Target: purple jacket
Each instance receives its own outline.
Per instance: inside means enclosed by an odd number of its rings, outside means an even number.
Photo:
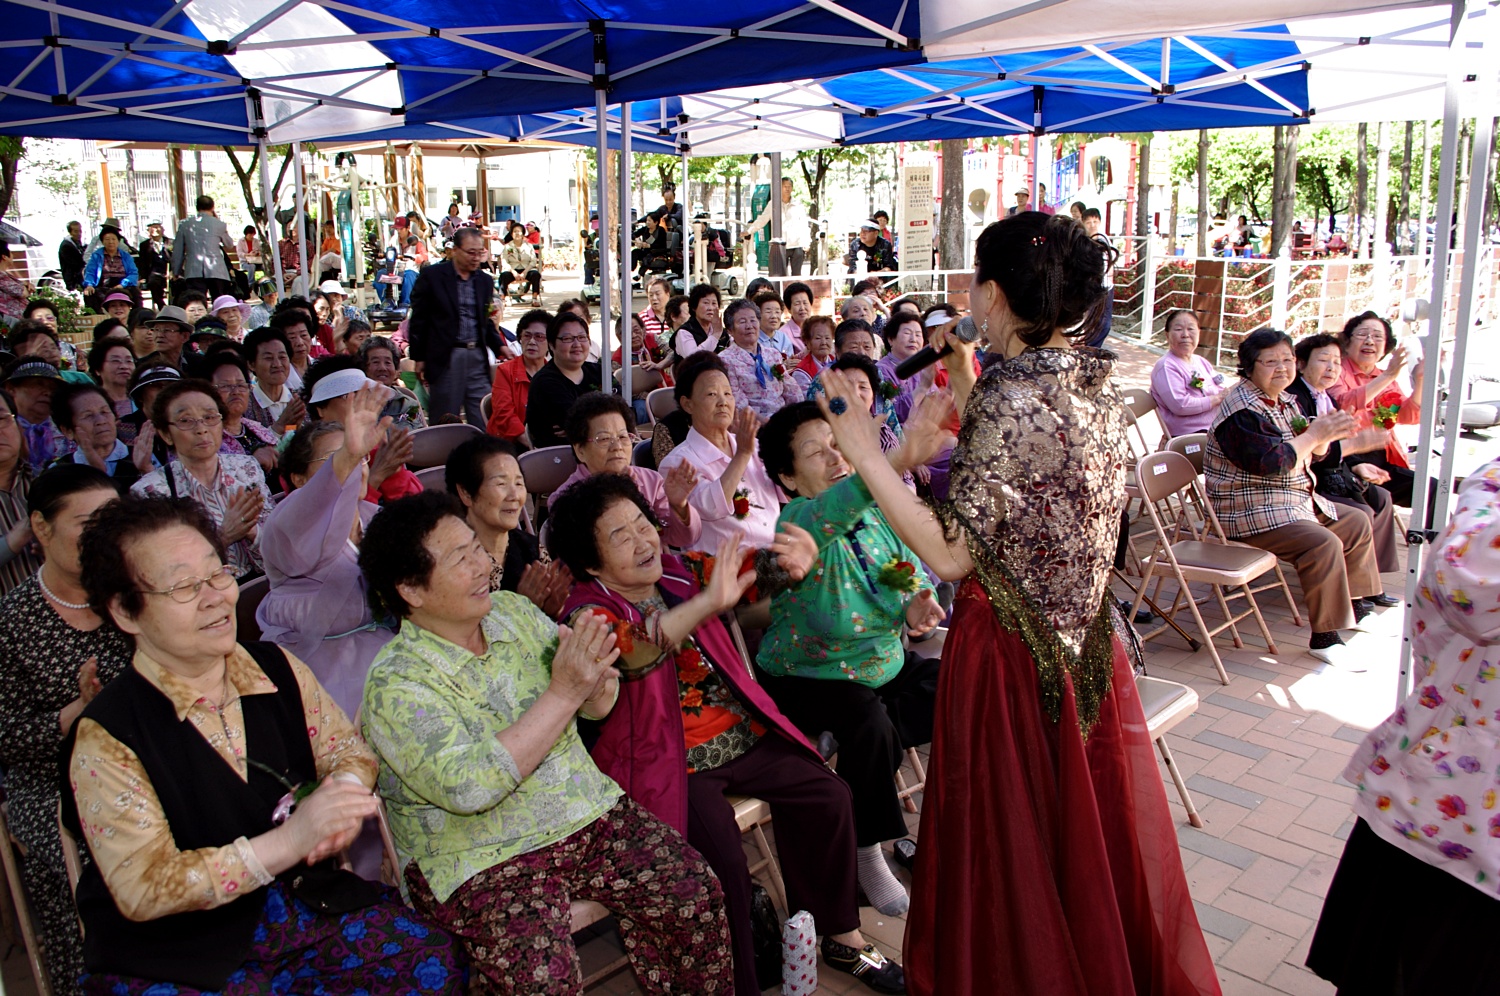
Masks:
[[[601,735],[590,752],[599,768],[616,781],[633,800],[686,836],[688,808],[686,748],[675,668],[666,661],[642,679],[621,683],[618,702],[601,726]],[[748,670],[724,624],[716,616],[701,623],[693,635],[705,656],[756,720],[821,761],[821,757],[798,729],[783,715]],[[575,584],[564,606],[564,619],[582,606],[596,606],[637,624],[643,621],[636,607],[595,580]],[[658,585],[669,607],[695,596],[700,589],[689,570],[678,558],[663,553],[663,576]]]

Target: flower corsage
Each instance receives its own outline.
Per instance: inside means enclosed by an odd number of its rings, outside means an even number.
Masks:
[[[1396,392],[1385,392],[1375,400],[1373,407],[1373,424],[1388,430],[1393,429],[1397,423],[1397,418],[1402,408],[1402,396]]]
[[[892,589],[910,594],[918,591],[921,587],[916,565],[910,562],[892,558],[882,566],[877,576],[877,582]]]

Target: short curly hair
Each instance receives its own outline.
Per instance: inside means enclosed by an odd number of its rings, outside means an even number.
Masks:
[[[185,526],[198,532],[210,545],[222,563],[226,561],[226,551],[218,528],[201,505],[191,498],[145,497],[129,494],[100,507],[91,517],[80,537],[79,556],[82,582],[91,608],[108,619],[114,602],[127,617],[139,616],[145,605],[144,581],[130,559],[130,554],[143,541],[177,526]]]
[[[425,491],[387,504],[378,511],[366,528],[358,559],[358,563],[366,583],[368,602],[377,618],[392,616],[402,620],[410,615],[411,607],[398,590],[404,584],[426,585],[429,581],[437,564],[424,543],[442,521],[449,516],[464,521],[464,512],[457,499],[445,492]]]
[[[594,525],[616,502],[627,501],[633,503],[653,526],[660,528],[661,524],[631,478],[621,474],[594,474],[572,485],[560,494],[554,495],[549,502],[549,516],[554,522],[579,524],[581,528],[549,529],[548,548],[552,558],[564,562],[577,579],[588,579],[590,571],[599,567],[602,562]]]
[[[212,398],[222,419],[228,419],[228,409],[222,397],[209,381],[196,378],[186,378],[181,380],[168,382],[153,401],[150,415],[152,423],[159,434],[166,434],[170,426],[169,413],[172,403],[186,395],[197,393]]]
[[[768,476],[790,494],[796,493],[783,482],[783,476],[790,478],[795,476],[795,457],[793,442],[796,434],[803,425],[813,421],[826,421],[816,402],[804,401],[788,405],[774,413],[758,431],[757,436],[759,454]]]
[[[1237,374],[1246,380],[1250,380],[1260,354],[1278,345],[1285,345],[1295,353],[1295,347],[1293,341],[1285,332],[1270,328],[1262,328],[1252,333],[1241,342],[1238,348],[1238,361]]]
[[[600,392],[590,392],[579,397],[569,409],[564,425],[565,437],[570,445],[583,445],[589,442],[589,424],[596,418],[609,414],[619,414],[624,421],[628,432],[634,432],[636,427],[633,409],[621,396]]]

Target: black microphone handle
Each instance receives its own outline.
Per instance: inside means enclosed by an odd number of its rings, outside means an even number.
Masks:
[[[909,378],[953,352],[953,347],[951,343],[946,345],[939,351],[930,346],[926,346],[898,365],[895,370],[896,377],[902,381]]]

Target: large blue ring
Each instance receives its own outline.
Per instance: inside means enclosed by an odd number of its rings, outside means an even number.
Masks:
[[[842,397],[835,396],[830,398],[829,403],[829,408],[830,412],[836,415],[842,415],[847,411],[848,407],[846,400]]]

